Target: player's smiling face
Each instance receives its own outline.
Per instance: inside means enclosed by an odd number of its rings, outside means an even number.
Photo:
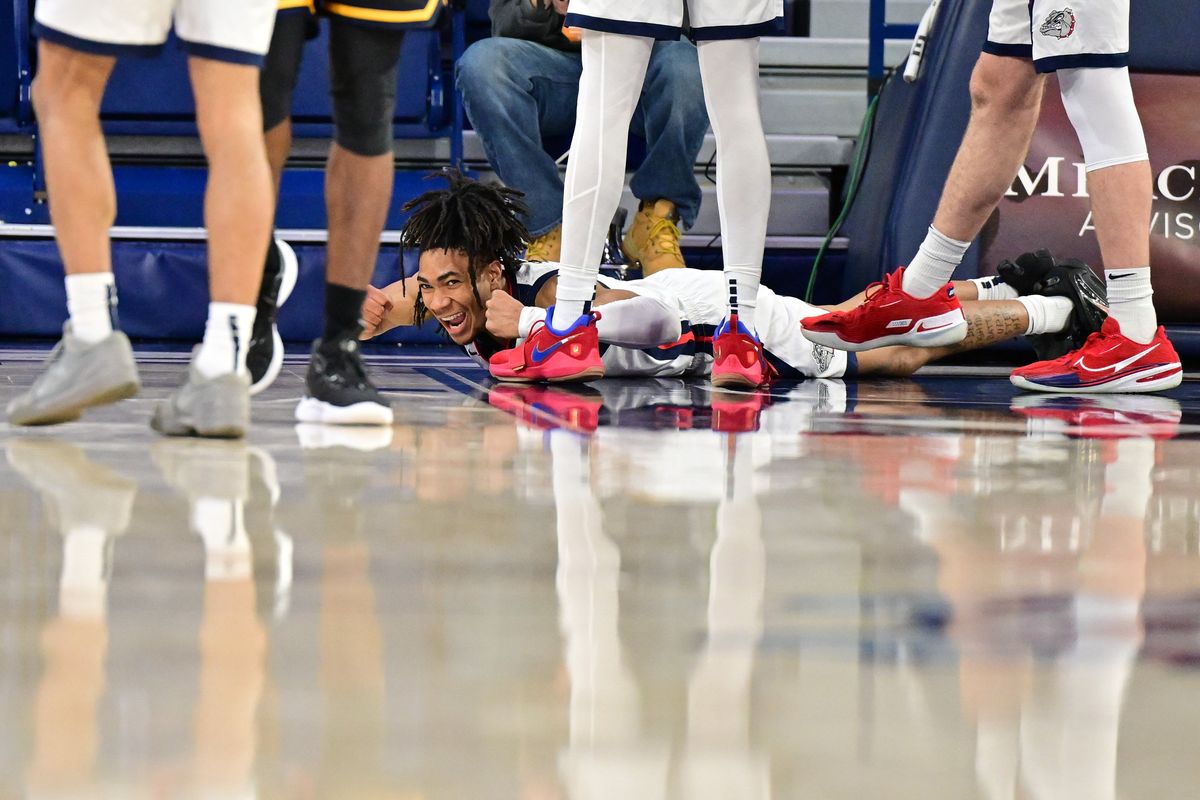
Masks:
[[[478,301],[472,289],[468,255],[462,251],[428,250],[421,253],[417,275],[418,285],[422,300],[431,315],[435,317],[452,340],[459,345],[466,345],[478,338],[485,330],[486,318],[485,311],[479,300],[486,304],[494,290],[504,288],[504,277],[500,262],[494,261],[481,269],[477,279]]]

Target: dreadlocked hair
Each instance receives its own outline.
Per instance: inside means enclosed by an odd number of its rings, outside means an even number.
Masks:
[[[421,252],[440,249],[466,253],[471,288],[476,301],[483,305],[477,286],[479,271],[494,261],[499,261],[506,277],[514,282],[530,235],[520,218],[528,212],[522,192],[495,184],[483,183],[465,176],[458,169],[446,168],[426,179],[443,178],[449,182],[449,188],[426,192],[405,204],[403,210],[412,212],[403,228],[401,248],[411,248]],[[414,316],[417,324],[423,323],[429,312],[418,292],[415,302]]]

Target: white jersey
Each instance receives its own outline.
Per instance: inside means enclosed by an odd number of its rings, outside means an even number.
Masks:
[[[643,349],[600,344],[606,377],[703,377],[711,373],[713,332],[726,316],[728,297],[722,271],[686,269],[666,269],[646,279],[625,282],[601,276],[598,283],[608,288],[618,289],[653,298],[678,312],[682,334],[676,342]],[[816,344],[803,337],[799,324],[801,319],[825,312],[796,298],[779,295],[761,286],[757,308],[759,333],[768,360],[783,379],[834,378],[852,376],[854,360],[851,354]],[[532,306],[544,283],[558,274],[555,263],[525,263],[518,272],[514,295],[523,305]],[[464,349],[475,360],[486,368],[488,356],[472,343]]]
[[[742,39],[759,37],[773,33],[784,14],[784,0],[572,0],[565,22],[567,26],[665,40],[679,39],[682,30],[685,4],[690,17],[691,37],[697,41],[720,39]]]

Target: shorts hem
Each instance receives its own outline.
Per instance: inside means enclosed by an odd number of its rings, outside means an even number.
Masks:
[[[682,30],[681,26],[619,20],[580,14],[568,13],[565,19],[565,26],[623,35],[628,35],[667,41],[679,40]]]
[[[1129,55],[1127,51],[1120,53],[1096,54],[1075,54],[1036,59],[1034,61],[1035,71],[1041,74],[1047,74],[1063,69],[1090,68],[1123,68],[1129,66]]]
[[[259,54],[238,49],[180,39],[181,45],[188,55],[228,63],[252,66],[261,68],[265,62],[265,54]]]
[[[983,52],[996,56],[1018,58],[1029,60],[1033,59],[1033,49],[1031,44],[1021,44],[999,43],[988,40],[983,45]]]
[[[751,24],[696,27],[691,28],[691,38],[695,41],[713,41],[757,38],[781,32],[784,17],[777,17],[773,19]]]
[[[33,33],[36,38],[81,52],[100,56],[150,58],[155,57],[162,51],[164,43],[150,44],[128,44],[104,42],[79,37],[48,26],[40,22],[34,22]]]

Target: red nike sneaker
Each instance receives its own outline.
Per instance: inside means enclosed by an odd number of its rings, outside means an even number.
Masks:
[[[604,368],[600,354],[596,321],[600,319],[600,313],[594,311],[583,314],[564,331],[556,331],[549,324],[553,311],[553,306],[547,312],[546,321],[535,323],[528,337],[515,347],[494,354],[489,361],[489,368],[493,377],[502,381],[527,383],[581,381],[604,377]]]
[[[804,319],[800,323],[803,335],[813,342],[840,350],[859,351],[894,345],[937,347],[957,344],[965,338],[968,326],[952,286],[948,284],[929,298],[915,298],[902,290],[903,266],[885,277],[884,281],[867,286],[865,302],[847,311],[837,311]]]
[[[711,372],[711,381],[714,387],[752,389],[765,385],[770,380],[770,369],[764,358],[762,343],[733,315],[719,325],[714,333],[712,343],[714,359]]]
[[[1121,393],[1152,392],[1174,388],[1181,383],[1183,370],[1178,356],[1161,326],[1150,344],[1139,344],[1122,335],[1117,321],[1109,316],[1099,332],[1091,334],[1082,347],[1055,360],[1039,362],[1014,370],[1009,380],[1016,386],[1025,390],[1067,393]]]

